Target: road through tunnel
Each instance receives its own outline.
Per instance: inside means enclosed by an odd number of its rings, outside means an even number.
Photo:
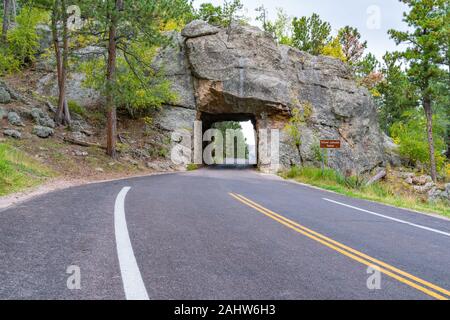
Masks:
[[[203,157],[203,162],[205,165],[220,166],[242,166],[255,167],[257,164],[258,147],[256,129],[256,118],[253,114],[239,113],[213,113],[201,112],[198,117],[202,124],[203,143],[202,147]]]

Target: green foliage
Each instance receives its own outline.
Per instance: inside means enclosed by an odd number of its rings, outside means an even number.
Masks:
[[[277,16],[275,21],[266,21],[264,28],[265,31],[272,35],[275,40],[280,44],[287,45],[292,45],[292,40],[291,36],[292,32],[292,22],[288,15],[281,8],[277,8]]]
[[[318,162],[318,163],[322,163],[322,161],[325,165],[326,167],[328,164],[328,159],[327,152],[324,152],[324,150],[320,148],[320,144],[319,142],[312,144],[311,151],[313,152],[314,160]]]
[[[234,21],[241,21],[245,20],[245,16],[239,14],[243,8],[243,5],[241,1],[242,0],[224,0],[224,2],[222,10],[224,18],[225,23],[224,27],[229,27],[232,23]]]
[[[434,150],[442,150],[439,144],[443,139],[443,134],[437,137],[437,141],[433,144],[433,137],[436,135],[431,136],[431,131],[434,127],[432,124],[434,118],[432,114],[436,112],[436,106],[443,100],[439,96],[441,92],[439,83],[449,83],[449,69],[450,17],[449,0],[402,0],[408,5],[410,10],[404,14],[404,20],[409,26],[408,31],[389,30],[390,36],[394,39],[397,44],[407,44],[408,46],[405,51],[398,54],[403,58],[408,67],[407,71],[408,79],[417,89],[419,95],[419,99],[427,117],[427,127],[429,152],[432,156],[428,159],[430,164],[430,170],[433,180],[436,180],[436,167],[442,166],[439,159],[433,159],[435,154]],[[443,94],[447,97],[443,99],[448,101],[449,92],[447,89]],[[414,157],[419,157],[419,154],[414,153]],[[448,89],[448,85],[444,86]],[[442,157],[439,153],[438,157]]]
[[[343,52],[342,47],[339,41],[339,37],[334,37],[331,41],[324,46],[321,52],[322,55],[333,57],[345,62],[347,61],[347,59]]]
[[[35,56],[39,47],[39,39],[36,30],[37,24],[48,21],[48,13],[40,9],[32,7],[24,7],[16,18],[17,27],[9,30],[7,37],[7,43],[0,46],[0,74],[5,74],[19,71],[21,67],[29,65],[35,61]]]
[[[68,100],[68,105],[70,112],[71,113],[75,113],[81,116],[86,116],[87,113],[85,108],[84,107],[79,105],[76,101],[70,100]]]
[[[195,13],[195,18],[205,21],[212,25],[225,27],[229,27],[233,21],[244,21],[246,20],[244,16],[239,14],[243,7],[241,0],[225,0],[222,6],[216,6],[211,3],[202,3],[199,8]]]
[[[151,68],[143,68],[142,64],[149,66],[156,52],[154,48],[144,47],[138,48],[133,45],[133,56],[128,56],[125,54],[119,54],[117,61],[117,78],[113,90],[115,93],[115,102],[118,107],[124,109],[132,116],[142,115],[159,108],[164,104],[169,103],[175,103],[177,99],[176,95],[171,89],[171,82],[165,78],[163,70],[158,71]],[[105,81],[106,73],[106,61],[100,58],[91,60],[81,64],[81,70],[86,74],[85,85],[105,93],[107,89]]]
[[[420,88],[424,94],[433,94],[435,92],[431,86],[430,80],[444,77],[448,77],[449,52],[448,47],[450,41],[449,18],[449,7],[448,0],[402,0],[410,7],[410,11],[405,15],[404,21],[410,26],[410,31],[403,31],[389,30],[390,36],[395,40],[397,44],[405,43],[409,44],[407,49],[399,54],[403,58],[409,63],[408,74],[410,80]],[[446,65],[447,69],[440,67],[445,67]]]
[[[425,203],[416,195],[410,196],[406,194],[398,194],[395,190],[394,186],[389,182],[378,182],[366,187],[365,180],[359,176],[346,177],[335,170],[326,168],[322,171],[320,168],[310,167],[299,167],[295,166],[288,171],[281,174],[284,178],[294,179],[297,181],[315,186],[352,197],[376,201],[400,207],[429,212],[438,213],[446,216],[450,216],[450,209],[446,203]]]
[[[289,123],[285,126],[284,130],[289,137],[293,145],[298,148],[302,145],[301,136],[301,127],[308,121],[312,114],[312,107],[310,103],[303,103],[300,108],[294,108],[292,111],[292,115],[290,119],[289,118]]]
[[[322,21],[318,15],[314,13],[311,17],[294,18],[292,22],[293,28],[292,45],[297,48],[301,50],[309,53],[315,55],[319,55],[322,51],[325,46],[330,40],[331,28],[330,23]]]
[[[428,144],[426,128],[426,119],[424,113],[415,109],[407,111],[402,115],[402,120],[393,124],[391,128],[391,135],[396,143],[399,144],[399,150],[400,154],[410,160],[412,164],[422,163],[423,164],[429,163],[430,159],[429,158]],[[439,171],[443,168],[445,160],[443,153],[446,147],[444,139],[445,126],[446,124],[442,117],[434,116],[433,134],[436,150],[435,149],[436,164]]]
[[[212,25],[221,26],[225,24],[224,18],[223,11],[221,6],[214,6],[213,4],[209,3],[202,3],[199,9],[196,14],[198,19],[205,21]]]
[[[188,164],[186,169],[188,170],[186,171],[194,171],[198,169],[200,167],[196,164]]]
[[[389,133],[391,126],[396,122],[400,121],[403,113],[416,107],[418,99],[417,93],[414,87],[409,81],[406,73],[403,69],[396,54],[386,53],[383,58],[383,66],[381,70],[384,79],[377,85],[377,89],[380,93],[380,97],[376,100],[379,106],[379,116],[381,128],[387,133]]]
[[[375,72],[376,71],[378,66],[379,66],[379,62],[376,57],[371,53],[369,53],[360,60],[355,62],[354,64],[356,76],[361,79],[366,77]]]
[[[342,52],[344,56],[346,61],[351,64],[358,62],[362,57],[367,46],[367,41],[361,42],[361,35],[357,29],[349,26],[345,26],[345,27],[339,30],[337,38],[338,38],[341,45]]]
[[[0,143],[0,196],[3,195],[21,190],[25,188],[34,186],[46,178],[51,176],[53,174],[48,170],[22,152],[4,143]]]

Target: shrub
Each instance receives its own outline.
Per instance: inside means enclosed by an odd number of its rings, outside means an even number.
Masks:
[[[86,114],[86,109],[82,106],[79,105],[76,101],[70,100],[68,102],[68,106],[71,113],[75,113],[81,116],[85,116]]]
[[[188,164],[187,166],[187,170],[190,171],[194,171],[198,169],[200,167],[196,164]]]
[[[402,156],[408,159],[413,164],[423,163],[424,164],[428,164],[430,160],[426,126],[426,120],[425,116],[421,110],[412,110],[404,113],[401,121],[394,123],[391,128],[391,135],[396,143],[399,144],[399,151]],[[444,167],[445,158],[442,152],[446,147],[444,139],[445,125],[440,117],[434,115],[433,120],[433,135],[435,147],[435,152],[436,164],[439,171]]]
[[[164,75],[163,70],[155,70],[150,67],[156,52],[155,48],[135,48],[134,46],[133,50],[139,58],[139,60],[130,57],[126,58],[122,55],[118,55],[117,60],[117,80],[113,89],[115,101],[119,109],[126,110],[131,117],[145,115],[153,111],[159,109],[162,105],[176,102],[178,97],[171,89],[171,82]],[[106,63],[104,59],[98,58],[81,64],[80,69],[86,76],[84,83],[85,86],[99,91],[105,93],[107,89],[105,79]]]
[[[5,74],[19,71],[21,67],[31,64],[35,61],[35,56],[39,47],[39,38],[36,32],[36,26],[40,23],[44,22],[48,20],[48,13],[40,9],[25,7],[16,18],[17,26],[9,31],[7,35],[7,45],[3,44],[0,48],[0,74]]]

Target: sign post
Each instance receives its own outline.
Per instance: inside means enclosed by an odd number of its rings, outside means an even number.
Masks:
[[[324,148],[326,151],[326,157],[328,161],[329,152],[327,151],[330,149],[340,149],[341,147],[341,141],[339,140],[333,140],[327,139],[329,140],[320,140],[320,148],[322,151],[322,174],[323,176],[325,165],[325,161]]]

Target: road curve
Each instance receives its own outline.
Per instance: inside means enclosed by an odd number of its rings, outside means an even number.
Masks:
[[[267,299],[450,299],[450,221],[370,202],[359,200],[288,182],[270,175],[263,175],[248,169],[207,168],[192,172],[150,176],[76,187],[47,194],[0,212],[0,299]],[[68,287],[68,280],[73,279],[70,266],[78,267],[80,288]]]

